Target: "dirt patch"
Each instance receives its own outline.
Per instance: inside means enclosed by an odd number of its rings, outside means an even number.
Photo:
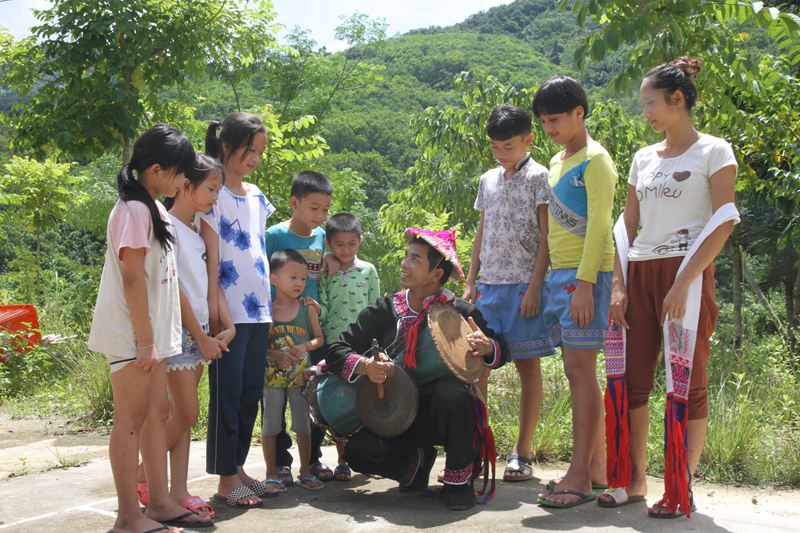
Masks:
[[[0,479],[21,476],[58,468],[68,468],[82,465],[94,459],[107,456],[107,435],[102,432],[71,430],[67,418],[61,417],[46,419],[32,417],[14,418],[6,411],[0,408]]]

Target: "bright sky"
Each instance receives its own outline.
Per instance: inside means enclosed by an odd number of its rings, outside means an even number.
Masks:
[[[330,0],[273,0],[279,22],[290,28],[297,26],[311,30],[311,37],[330,51],[342,49],[345,45],[334,38],[334,29],[340,23],[339,16],[362,12],[373,18],[384,18],[389,24],[388,35],[392,36],[412,29],[433,26],[447,26],[463,20],[470,15],[497,5],[508,4],[511,0]],[[0,0],[0,26],[7,27],[16,38],[26,36],[30,27],[36,23],[31,10],[45,8],[50,4],[49,0]]]

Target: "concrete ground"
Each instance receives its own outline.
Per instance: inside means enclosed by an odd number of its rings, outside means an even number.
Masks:
[[[245,511],[217,505],[216,527],[201,531],[231,532],[246,531],[318,532],[427,530],[467,532],[537,531],[643,531],[759,532],[800,531],[800,491],[776,491],[759,488],[737,488],[702,483],[694,488],[698,510],[691,519],[655,520],[647,517],[644,502],[615,509],[602,509],[592,502],[570,510],[546,509],[535,505],[535,494],[565,465],[540,465],[534,470],[539,479],[518,483],[498,483],[495,498],[489,505],[462,512],[448,511],[440,499],[399,493],[393,481],[371,479],[358,475],[349,483],[329,482],[323,491],[311,492],[295,487],[279,497],[265,500],[264,507]],[[0,530],[19,532],[104,532],[110,530],[115,518],[116,499],[107,457],[92,458],[83,466],[53,469],[36,473],[20,473],[0,482]],[[193,442],[189,485],[191,492],[208,499],[216,491],[216,478],[204,474],[205,442]],[[247,469],[254,476],[265,474],[260,448],[253,447]],[[654,478],[649,483],[651,505],[661,493],[661,481]],[[8,458],[10,449],[19,447],[0,440],[0,456]],[[323,453],[328,464],[335,463],[335,447],[326,447]],[[68,449],[56,453],[78,455],[84,453],[81,449]],[[94,456],[97,444],[92,442],[85,453]],[[440,456],[431,477],[444,465]],[[498,464],[498,478],[502,472],[503,464]]]

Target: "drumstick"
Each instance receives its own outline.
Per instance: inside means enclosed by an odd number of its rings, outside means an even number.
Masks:
[[[379,399],[384,399],[384,387],[382,383],[378,383],[377,386],[377,394]],[[377,339],[372,339],[371,347],[376,350],[376,354],[372,356],[375,357],[380,353],[380,347]]]

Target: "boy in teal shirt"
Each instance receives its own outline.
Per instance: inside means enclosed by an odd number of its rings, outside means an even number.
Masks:
[[[320,281],[320,320],[325,338],[334,342],[349,325],[355,322],[360,312],[380,298],[380,280],[376,269],[372,264],[357,258],[357,252],[362,240],[362,231],[358,219],[350,213],[337,213],[328,220],[325,228],[326,244],[339,264],[339,270],[329,277],[323,276]],[[344,445],[337,442],[338,464],[334,472],[334,478],[341,481],[349,481],[353,473],[344,458]]]
[[[325,252],[325,232],[321,226],[327,219],[333,190],[330,180],[323,174],[309,170],[305,170],[296,175],[292,180],[290,204],[293,214],[289,220],[274,225],[266,230],[265,249],[269,259],[276,250],[294,250],[301,254],[308,266],[306,286],[301,295],[319,301],[319,282],[322,262]],[[287,451],[291,444],[291,439],[286,431],[284,419],[284,429],[277,435],[277,461],[279,477],[287,486],[293,483],[291,472],[292,455]],[[312,424],[311,433],[311,448],[312,474],[324,482],[333,478],[333,470],[320,462],[321,452],[320,448],[324,435],[321,429]],[[310,362],[315,365],[324,355],[324,350],[318,349],[310,354]],[[276,294],[273,287],[273,299]]]
[[[325,249],[325,232],[321,226],[327,220],[333,190],[329,179],[321,173],[306,170],[296,175],[292,181],[290,202],[293,213],[289,220],[276,224],[266,230],[266,253],[269,258],[275,250],[286,249],[295,250],[303,256],[308,266],[308,279],[302,296],[309,296],[319,302],[319,280]]]

